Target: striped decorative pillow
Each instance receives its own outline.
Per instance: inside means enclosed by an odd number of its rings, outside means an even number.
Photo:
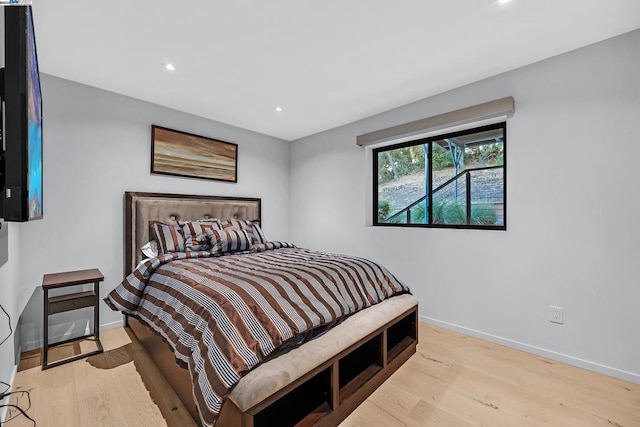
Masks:
[[[187,250],[200,251],[208,251],[212,248],[207,234],[207,230],[221,229],[220,222],[216,219],[206,220],[193,221],[179,221],[184,236],[186,248]]]
[[[177,225],[164,224],[153,220],[150,224],[150,228],[154,239],[157,242],[159,253],[177,252],[185,252],[185,242],[181,227]]]
[[[240,228],[231,227],[220,230],[207,230],[207,233],[211,242],[211,253],[214,255],[221,255],[227,253],[246,251],[250,251],[252,248],[252,244],[247,232]]]
[[[246,231],[253,244],[262,244],[267,242],[267,241],[259,225],[258,221],[253,221],[237,219],[230,219],[226,220],[221,220],[220,224],[223,229],[231,227],[238,228],[242,229]]]
[[[284,248],[296,248],[296,246],[292,244],[287,242],[275,241],[270,241],[272,242],[267,242],[263,244],[255,244],[251,247],[253,252],[263,252],[269,250],[279,249]]]

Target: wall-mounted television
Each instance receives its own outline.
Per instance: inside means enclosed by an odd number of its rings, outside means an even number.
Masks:
[[[5,65],[3,75],[4,128],[2,134],[4,150],[4,182],[1,200],[4,207],[0,212],[6,221],[27,221],[43,218],[43,201],[42,102],[35,36],[31,6],[4,6],[5,30]]]

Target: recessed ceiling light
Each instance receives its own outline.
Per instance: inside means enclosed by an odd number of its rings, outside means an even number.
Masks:
[[[283,111],[283,108],[280,106],[276,106],[274,109],[275,111],[279,113]]]
[[[511,0],[499,0],[496,2],[500,5],[505,5],[511,2]]]
[[[162,64],[162,67],[168,71],[175,71],[176,69],[173,63],[167,62]]]

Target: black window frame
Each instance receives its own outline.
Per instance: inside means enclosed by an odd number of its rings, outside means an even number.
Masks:
[[[372,216],[373,220],[372,225],[382,227],[410,227],[427,228],[460,229],[496,230],[507,231],[507,130],[506,121],[449,133],[440,134],[424,138],[420,138],[396,144],[388,145],[373,149],[373,193]],[[503,137],[503,225],[455,224],[432,224],[433,215],[432,176],[433,176],[432,159],[432,143],[439,140],[467,135],[497,129],[502,129]],[[422,144],[428,144],[428,154],[425,160],[429,162],[428,168],[429,172],[428,183],[429,193],[428,195],[429,219],[428,223],[395,223],[379,222],[378,217],[378,185],[378,161],[379,153]]]

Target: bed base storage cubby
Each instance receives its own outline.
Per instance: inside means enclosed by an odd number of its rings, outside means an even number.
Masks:
[[[277,426],[312,425],[317,420],[322,418],[326,415],[331,412],[331,368],[327,368],[299,385],[279,399],[257,413],[254,417],[254,426]]]
[[[417,300],[409,295],[402,295],[385,301],[379,305],[384,312],[368,309],[358,312],[321,336],[262,364],[248,374],[237,384],[224,405],[216,427],[253,427],[290,426],[303,427],[310,426],[323,427],[336,426],[352,412],[405,362],[415,353],[417,342]],[[141,342],[164,373],[194,418],[199,419],[189,392],[186,388],[188,372],[175,364],[173,356],[167,348],[168,357],[159,356],[159,348],[167,346],[157,335],[139,330],[142,326],[134,320],[132,329],[137,336],[142,336]],[[153,338],[161,340],[154,345],[148,341]],[[171,361],[174,366],[167,366]]]
[[[338,361],[338,379],[340,403],[350,396],[363,385],[374,377],[383,367],[383,333],[380,333],[353,350]]]
[[[415,313],[405,316],[392,325],[387,330],[387,345],[386,343],[387,359],[390,361],[394,359],[404,351],[408,347],[412,345],[417,339],[417,310]]]

